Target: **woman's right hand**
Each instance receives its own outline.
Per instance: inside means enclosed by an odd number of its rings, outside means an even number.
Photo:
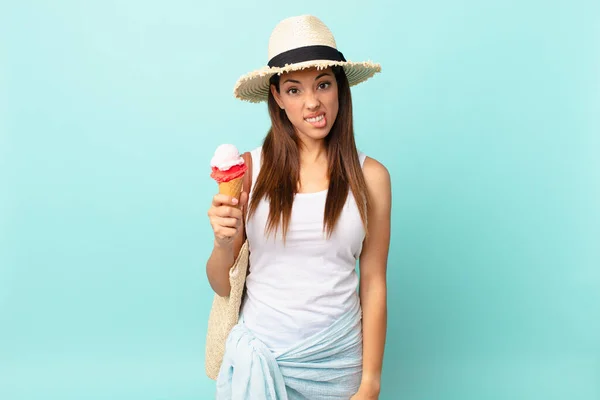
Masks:
[[[242,192],[239,202],[236,198],[222,194],[218,194],[214,196],[208,214],[209,219],[214,232],[215,240],[215,244],[222,247],[232,246],[235,236],[243,229],[243,207],[247,200],[247,193]]]

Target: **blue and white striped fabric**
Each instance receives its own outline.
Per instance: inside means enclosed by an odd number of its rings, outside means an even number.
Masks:
[[[262,400],[349,399],[358,389],[362,374],[362,337],[360,304],[355,308],[327,329],[303,341],[277,357],[241,322],[233,328],[227,340],[225,354],[216,385],[216,400]]]

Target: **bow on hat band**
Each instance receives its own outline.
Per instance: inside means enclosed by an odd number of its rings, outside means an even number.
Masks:
[[[269,68],[276,67],[280,68],[285,67],[286,64],[294,64],[307,61],[317,60],[346,61],[342,53],[333,47],[321,45],[309,46],[301,47],[283,52],[272,58],[268,63]]]

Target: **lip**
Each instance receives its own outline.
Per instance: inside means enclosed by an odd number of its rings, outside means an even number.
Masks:
[[[309,115],[304,117],[304,119],[306,119],[318,117],[322,115],[324,115],[327,113],[323,112],[319,112],[317,113],[309,114]]]

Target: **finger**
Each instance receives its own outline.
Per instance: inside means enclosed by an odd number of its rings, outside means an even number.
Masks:
[[[238,199],[235,198],[231,196],[223,194],[217,194],[213,197],[213,201],[212,204],[217,207],[218,207],[222,205],[235,206],[239,203]]]
[[[227,217],[214,217],[211,222],[212,222],[214,226],[219,227],[225,227],[236,228],[239,224],[239,219]]]
[[[228,217],[240,219],[242,218],[242,212],[240,209],[228,206],[220,206],[214,210],[214,214],[219,217]]]

